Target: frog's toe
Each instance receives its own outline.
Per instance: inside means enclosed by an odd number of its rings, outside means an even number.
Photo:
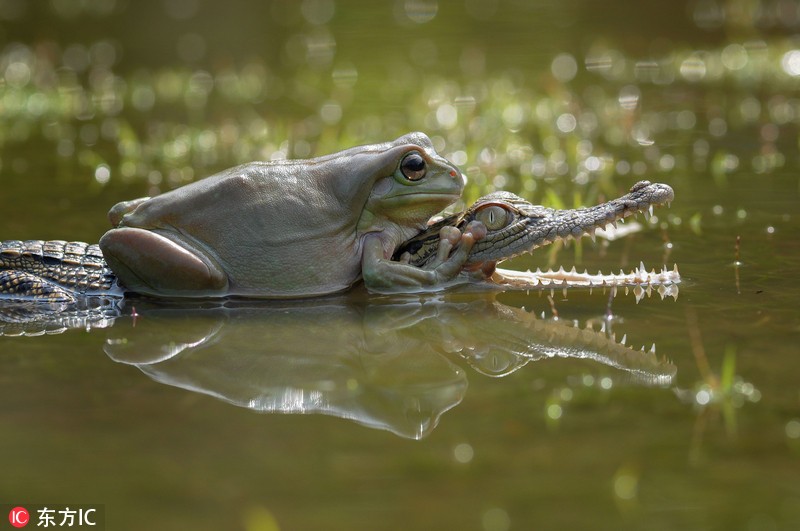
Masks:
[[[100,246],[106,261],[125,287],[130,290],[148,295],[199,296],[225,294],[228,286],[228,278],[221,268],[208,257],[184,242],[180,245],[173,240],[152,231],[126,227],[110,230],[100,239]]]
[[[112,227],[118,227],[124,216],[135,211],[137,207],[151,198],[147,197],[143,197],[137,199],[121,202],[112,207],[108,213],[108,217]]]
[[[461,273],[466,264],[474,244],[486,236],[487,230],[484,224],[478,221],[472,221],[465,228],[463,233],[454,227],[446,226],[440,232],[440,243],[435,260],[426,267],[436,272],[437,282],[445,282],[453,279]]]
[[[475,242],[475,236],[470,232],[464,232],[462,235],[456,248],[444,262],[435,265],[434,269],[438,283],[442,283],[454,279],[462,270],[469,256],[469,254]]]

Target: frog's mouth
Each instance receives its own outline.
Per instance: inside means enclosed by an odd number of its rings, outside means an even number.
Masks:
[[[424,226],[429,219],[460,199],[460,194],[428,191],[413,192],[382,199],[380,209],[387,217],[401,224],[411,226]]]
[[[445,203],[448,205],[460,199],[461,193],[456,193],[425,191],[416,192],[406,193],[393,196],[384,197],[382,201],[396,205],[415,205],[427,203]]]

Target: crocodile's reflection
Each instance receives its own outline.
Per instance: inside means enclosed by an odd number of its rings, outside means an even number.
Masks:
[[[462,401],[467,388],[467,376],[459,364],[462,359],[480,373],[493,376],[507,375],[533,360],[558,356],[587,358],[615,368],[617,376],[648,385],[670,384],[676,370],[672,364],[658,360],[653,353],[630,349],[595,331],[537,318],[531,313],[496,302],[491,296],[462,298],[438,296],[372,298],[355,304],[346,297],[312,301],[214,307],[175,308],[137,304],[134,317],[118,319],[109,332],[104,349],[113,360],[135,366],[156,381],[213,396],[255,411],[289,413],[319,413],[349,419],[370,427],[388,430],[405,438],[423,438],[435,428],[442,414]]]

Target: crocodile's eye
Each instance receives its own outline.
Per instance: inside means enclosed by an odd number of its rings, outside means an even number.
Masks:
[[[400,165],[401,172],[409,181],[417,181],[423,178],[426,174],[426,161],[418,152],[411,152],[404,157]]]
[[[480,221],[490,230],[496,230],[504,228],[509,223],[509,214],[507,210],[500,206],[496,205],[490,205],[481,209],[476,213],[475,218]]]

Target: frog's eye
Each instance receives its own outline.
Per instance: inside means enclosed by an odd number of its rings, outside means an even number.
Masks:
[[[401,172],[409,181],[417,181],[423,178],[426,173],[426,161],[418,152],[411,152],[404,157],[400,165]]]
[[[482,222],[489,230],[496,230],[504,228],[508,224],[509,218],[509,213],[503,207],[496,205],[490,205],[478,211],[475,215],[475,219]]]

